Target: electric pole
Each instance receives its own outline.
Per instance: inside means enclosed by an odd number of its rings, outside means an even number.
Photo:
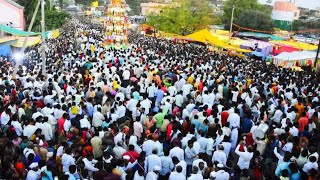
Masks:
[[[231,40],[232,32],[232,28],[233,24],[234,14],[235,6],[233,5],[232,9],[232,13],[230,26],[229,37],[229,43]]]
[[[46,74],[46,62],[45,45],[45,15],[44,6],[45,4],[44,0],[41,0],[41,14],[42,18],[41,22],[42,30],[42,50],[41,54],[42,64],[42,75],[45,76]]]

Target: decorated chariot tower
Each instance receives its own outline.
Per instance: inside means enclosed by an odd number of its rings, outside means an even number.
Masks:
[[[127,26],[128,18],[127,14],[128,6],[125,1],[126,0],[111,0],[111,3],[107,6],[106,19],[105,23],[106,31],[105,33],[107,38],[105,44],[108,46],[113,46],[117,48],[122,48],[127,46],[128,40]]]

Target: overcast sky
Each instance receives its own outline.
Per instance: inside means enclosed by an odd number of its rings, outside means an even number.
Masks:
[[[318,7],[320,7],[320,0],[295,0],[296,4],[300,7],[308,8],[310,9],[314,9]],[[267,0],[259,0],[259,2],[264,3],[266,3]],[[281,1],[285,1],[289,2],[291,0],[281,0]],[[279,0],[272,0],[273,4],[275,1],[279,1]]]

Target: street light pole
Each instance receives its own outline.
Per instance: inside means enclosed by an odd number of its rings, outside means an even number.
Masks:
[[[23,42],[22,49],[21,47],[21,52],[20,52],[24,57],[24,53],[28,39],[30,35],[30,33],[34,23],[38,10],[39,9],[41,0],[38,0],[38,2],[35,10],[33,15],[29,26],[28,29],[26,36]],[[22,59],[20,60],[16,60],[16,62],[13,73],[12,78],[13,79],[17,78],[16,77],[17,72]]]
[[[46,74],[46,62],[45,45],[45,19],[44,4],[45,4],[44,0],[41,0],[41,12],[42,18],[41,22],[42,30],[42,49],[41,53],[42,65],[42,75],[45,76]]]
[[[230,26],[229,37],[229,43],[231,41],[232,29],[234,17],[234,13],[235,7],[234,4],[232,8],[232,13]]]

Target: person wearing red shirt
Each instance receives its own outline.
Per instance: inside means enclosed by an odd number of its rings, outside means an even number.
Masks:
[[[60,133],[64,131],[64,124],[66,120],[67,118],[68,120],[69,115],[66,113],[64,113],[62,117],[58,119],[57,123],[58,125],[58,132]]]
[[[227,121],[229,114],[230,113],[226,110],[225,109],[224,107],[223,110],[221,113],[221,123],[223,127]]]
[[[308,124],[309,122],[307,117],[306,116],[306,112],[302,112],[302,115],[298,121],[299,125],[299,132],[305,131],[304,130],[304,129]]]
[[[134,148],[135,150],[135,146],[131,144],[129,146],[129,151],[125,152],[122,157],[126,156],[126,155],[130,157],[130,158],[129,162],[134,163],[136,159],[138,159],[140,155],[140,154],[135,151]]]

